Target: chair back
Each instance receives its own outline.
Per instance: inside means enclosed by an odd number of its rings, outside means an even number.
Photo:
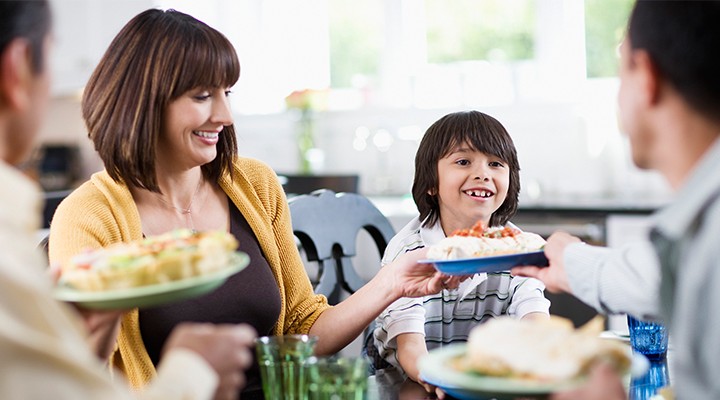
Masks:
[[[289,199],[293,230],[306,254],[308,261],[318,262],[318,282],[313,282],[316,293],[325,294],[331,304],[337,304],[340,300],[341,288],[352,294],[367,282],[358,273],[359,269],[352,262],[357,253],[356,243],[359,234],[363,229],[369,234],[381,257],[389,241],[395,234],[393,227],[384,215],[364,196],[353,193],[336,193],[327,189],[320,189],[306,195],[301,195]]]

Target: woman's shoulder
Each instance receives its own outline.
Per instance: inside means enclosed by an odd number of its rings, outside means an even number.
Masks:
[[[105,171],[101,171],[94,174],[86,181],[75,189],[65,198],[61,204],[67,206],[68,204],[77,205],[87,204],[87,202],[91,202],[98,201],[104,197],[103,192],[109,191],[107,177],[111,182],[112,180]]]
[[[257,176],[275,175],[275,173],[271,167],[266,163],[258,159],[247,157],[237,157],[234,162],[234,172],[242,172],[249,175],[259,175]]]
[[[131,193],[127,187],[123,184],[115,182],[105,171],[94,173],[89,179],[74,190],[59,204],[55,214],[58,215],[71,215],[75,218],[91,218],[99,213],[102,214],[110,212],[111,209],[118,209],[127,207],[134,204]]]
[[[244,181],[253,186],[267,187],[267,184],[271,182],[280,184],[274,170],[266,163],[258,159],[243,157],[238,157],[233,164],[232,179],[234,181]]]

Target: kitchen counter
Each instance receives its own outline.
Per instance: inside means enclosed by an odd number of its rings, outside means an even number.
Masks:
[[[580,237],[585,241],[596,244],[606,244],[608,240],[606,226],[608,218],[613,216],[646,217],[670,202],[670,198],[652,197],[645,198],[614,196],[589,196],[585,197],[577,196],[558,196],[534,200],[521,198],[518,211],[512,221],[522,229],[546,236],[557,230],[562,230]],[[373,196],[369,197],[382,213],[388,217],[397,231],[418,213],[411,195],[404,196]]]
[[[668,204],[671,199],[663,197],[654,197],[646,198],[622,196],[558,196],[539,199],[520,199],[518,213],[550,212],[555,213],[578,213],[591,214],[596,213],[605,215],[610,214],[649,214]],[[410,194],[402,196],[369,196],[370,200],[387,216],[397,216],[404,215],[413,216],[417,214],[417,210]]]

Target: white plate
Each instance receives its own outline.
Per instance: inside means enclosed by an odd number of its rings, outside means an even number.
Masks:
[[[586,379],[582,378],[559,382],[543,382],[514,378],[507,378],[487,376],[469,372],[460,371],[450,364],[451,361],[462,356],[466,353],[467,344],[454,344],[430,351],[428,355],[420,359],[419,366],[422,379],[428,383],[438,387],[455,398],[463,400],[471,400],[492,399],[503,400],[520,398],[525,399],[543,399],[553,392],[570,389],[582,384]],[[631,370],[632,376],[640,376],[647,372],[647,365],[640,365],[642,361],[633,355]]]
[[[227,267],[212,273],[170,282],[132,288],[103,291],[80,291],[72,288],[60,286],[54,289],[54,297],[59,300],[74,303],[86,308],[97,309],[126,309],[147,307],[165,304],[199,296],[207,293],[217,288],[231,276],[245,268],[249,262],[248,254],[237,252],[231,256],[231,261]]]

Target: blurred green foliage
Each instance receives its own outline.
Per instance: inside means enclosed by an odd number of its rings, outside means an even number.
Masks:
[[[428,61],[432,63],[443,63],[470,60],[491,60],[495,61],[533,59],[533,52],[535,21],[535,1],[528,0],[426,0]]]
[[[617,76],[618,62],[618,55],[617,48],[624,36],[627,22],[634,0],[585,0],[586,59],[588,78],[608,77]]]
[[[378,75],[384,38],[384,11],[382,1],[363,1],[361,6],[354,0],[332,0],[328,2],[329,11],[330,45],[331,63],[330,61],[331,87],[352,87],[352,79],[357,76],[374,77]]]

